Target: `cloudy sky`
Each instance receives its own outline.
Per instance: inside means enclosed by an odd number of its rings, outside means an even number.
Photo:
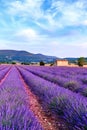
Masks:
[[[52,55],[60,57],[74,57],[87,56],[87,0],[0,0],[0,49],[8,49],[25,50],[34,53],[40,53],[48,55]]]

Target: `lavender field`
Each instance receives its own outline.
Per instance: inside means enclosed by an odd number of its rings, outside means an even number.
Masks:
[[[31,66],[27,66],[19,65],[21,66],[13,65],[1,65],[0,68],[0,130],[87,130],[87,69],[78,67],[77,68],[73,67],[55,67]]]

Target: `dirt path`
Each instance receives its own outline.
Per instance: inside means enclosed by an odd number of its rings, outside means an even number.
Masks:
[[[44,130],[58,130],[60,129],[56,128],[56,124],[55,124],[53,119],[51,119],[52,117],[51,118],[47,117],[43,110],[41,106],[38,102],[36,97],[31,91],[27,85],[24,81],[21,75],[20,74],[20,78],[25,88],[26,93],[28,94],[29,100],[29,107],[33,112],[34,114],[37,118],[41,124],[43,126]]]
[[[37,118],[41,124],[43,126],[44,130],[67,130],[69,129],[65,127],[67,126],[61,121],[63,120],[59,119],[56,121],[55,117],[51,116],[53,115],[47,114],[45,113],[42,108],[40,104],[37,99],[37,98],[31,91],[28,86],[23,79],[21,75],[22,74],[18,74],[20,75],[20,78],[25,88],[25,90],[28,95],[29,99],[28,98],[29,102],[29,108],[32,110],[34,114]]]

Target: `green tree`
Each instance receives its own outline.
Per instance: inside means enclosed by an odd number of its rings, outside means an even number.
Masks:
[[[12,64],[16,64],[17,63],[13,61]]]
[[[40,66],[44,66],[46,64],[42,61],[40,61]]]
[[[78,64],[79,66],[83,66],[85,63],[85,58],[84,57],[80,57],[78,60]]]

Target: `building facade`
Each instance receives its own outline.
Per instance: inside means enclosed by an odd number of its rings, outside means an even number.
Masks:
[[[62,60],[56,60],[56,61],[55,65],[58,66],[68,66],[69,65],[68,60],[64,60],[66,59]]]

